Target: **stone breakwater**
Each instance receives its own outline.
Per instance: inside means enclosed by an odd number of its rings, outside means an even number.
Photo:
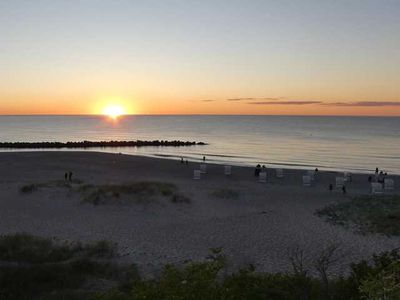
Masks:
[[[190,146],[201,145],[207,145],[203,142],[183,141],[178,140],[170,141],[161,140],[147,141],[136,140],[134,141],[90,141],[68,142],[0,142],[0,148],[7,149],[39,149],[62,148],[83,148],[106,147],[136,147],[151,146],[174,147]]]

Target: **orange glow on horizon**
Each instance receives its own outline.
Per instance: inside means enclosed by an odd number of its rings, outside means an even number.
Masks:
[[[24,97],[20,95],[0,95],[0,115],[88,115],[92,114],[99,115],[105,115],[113,119],[117,118],[122,115],[140,114],[155,115],[267,115],[294,115],[369,116],[400,116],[400,106],[335,106],[323,105],[327,102],[341,102],[341,100],[322,99],[323,104],[289,105],[280,104],[272,105],[253,105],[243,101],[227,101],[230,95],[203,97],[199,99],[186,99],[177,95],[169,95],[165,98],[160,96],[154,98],[149,95],[123,93],[121,98],[111,97],[100,97],[96,95],[68,95],[53,97],[49,95]],[[289,101],[298,97],[288,97]],[[363,101],[371,100],[364,97]],[[392,102],[397,99],[387,99]],[[201,99],[215,99],[206,101]],[[318,98],[310,98],[313,100]]]

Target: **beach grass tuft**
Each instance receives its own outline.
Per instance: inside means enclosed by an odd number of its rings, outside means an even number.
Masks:
[[[380,233],[389,236],[396,235],[400,235],[400,195],[394,195],[392,196],[367,196],[357,197],[345,202],[341,202],[330,205],[322,209],[316,211],[316,214],[331,223],[346,226],[353,224],[357,226],[361,234],[374,233]]]
[[[20,188],[21,193],[31,193],[41,188],[55,188],[53,187],[60,188],[72,188],[72,184],[71,183],[77,184],[81,184],[83,182],[79,179],[75,179],[71,182],[62,180],[57,180],[39,183],[34,183],[25,185]]]
[[[240,195],[241,194],[237,191],[232,189],[226,188],[220,188],[222,189],[217,189],[212,192],[211,191],[211,196],[216,198],[227,199],[238,199]]]

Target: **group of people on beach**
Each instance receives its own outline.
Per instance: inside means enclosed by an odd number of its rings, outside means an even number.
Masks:
[[[257,165],[255,168],[254,176],[255,175],[257,177],[259,177],[259,174],[262,172],[266,172],[266,166],[264,165],[260,166],[262,165],[258,164]]]
[[[185,164],[188,165],[189,163],[187,159],[185,161],[183,157],[181,157],[181,164]],[[203,161],[204,163],[206,161],[206,157],[204,155],[202,159]]]
[[[70,170],[69,172],[65,172],[64,177],[65,181],[72,181],[72,176],[73,174]]]
[[[368,177],[368,181],[371,182],[376,182],[384,184],[385,179],[387,176],[388,175],[386,171],[385,173],[381,170],[380,172],[378,166],[375,170],[375,174],[373,178],[371,175]]]

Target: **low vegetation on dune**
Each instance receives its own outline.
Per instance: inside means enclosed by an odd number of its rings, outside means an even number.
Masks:
[[[175,203],[189,203],[190,199],[184,195],[178,192],[178,188],[174,184],[159,182],[136,182],[128,184],[98,185],[100,186],[92,185],[85,185],[80,188],[80,191],[82,195],[82,200],[96,205],[101,204],[120,202],[149,203],[155,201],[160,198],[166,198]]]
[[[393,195],[391,196],[366,196],[354,198],[348,201],[335,203],[317,211],[316,214],[331,223],[344,226],[355,225],[362,234],[373,233],[381,233],[389,236],[394,235],[400,235],[400,195]]]
[[[109,184],[99,185],[85,184],[81,181],[76,179],[72,181],[51,181],[43,183],[36,183],[25,185],[20,188],[20,191],[25,194],[31,193],[43,188],[65,188],[79,193],[82,201],[94,204],[94,205],[120,203],[148,203],[156,201],[161,198],[167,199],[173,203],[190,203],[190,198],[180,192],[177,186],[171,183],[150,181],[137,182],[122,184]]]
[[[226,188],[221,188],[215,190],[210,193],[211,196],[216,198],[227,199],[238,199],[240,195],[238,191],[232,189]]]
[[[34,183],[25,185],[20,188],[20,192],[25,193],[31,193],[41,188],[50,188],[54,187],[61,188],[68,188],[68,189],[72,188],[72,184],[79,184],[82,182],[78,180],[71,181],[57,180],[54,181],[50,181],[42,183]]]
[[[92,299],[99,289],[92,290],[91,286],[100,284],[100,290],[105,290],[112,286],[126,282],[138,276],[135,267],[121,267],[109,261],[115,254],[115,246],[106,241],[102,241],[86,244],[76,243],[58,242],[51,239],[46,239],[21,233],[7,236],[0,236],[0,299],[20,300],[29,299]]]

